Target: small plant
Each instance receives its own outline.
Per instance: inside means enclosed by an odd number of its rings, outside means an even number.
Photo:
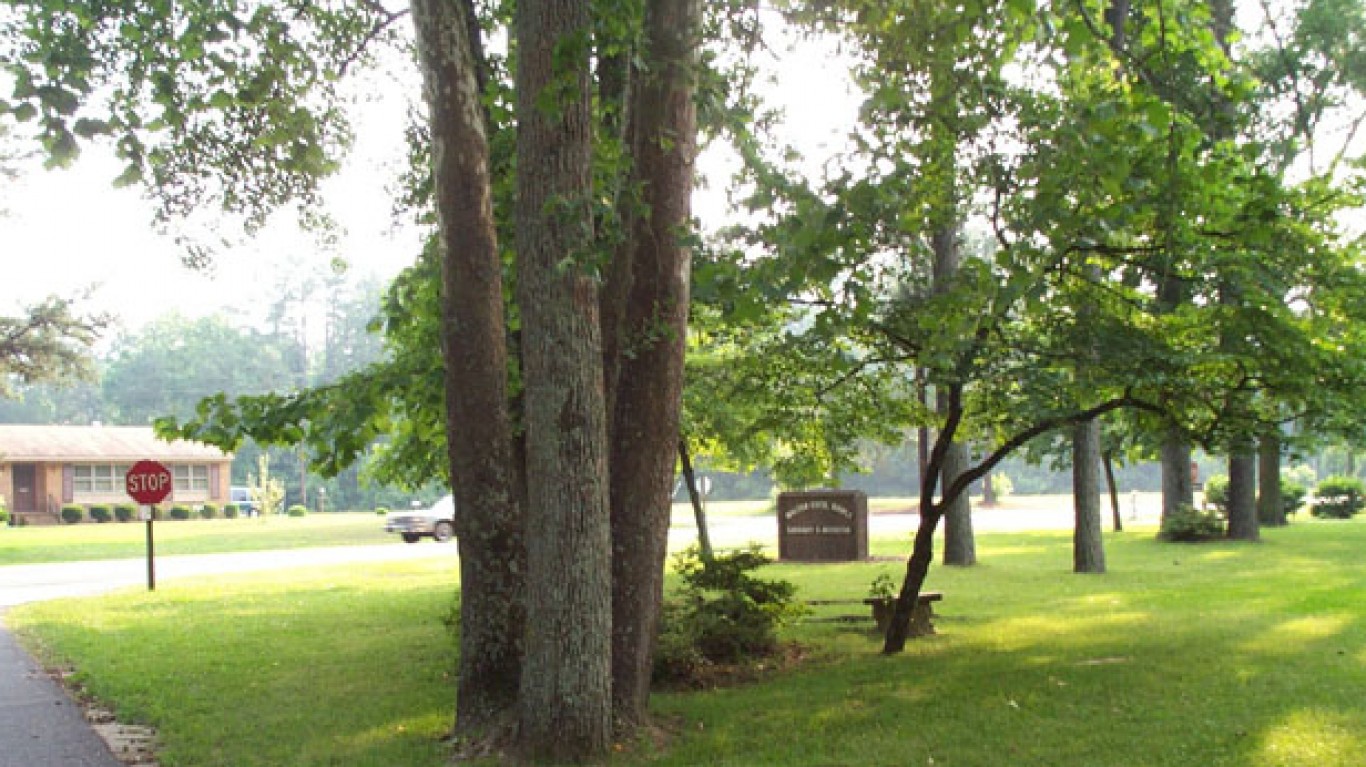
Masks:
[[[1340,476],[1331,476],[1323,479],[1315,490],[1316,499],[1310,511],[1315,517],[1333,519],[1349,519],[1366,507],[1366,484],[1354,477]]]
[[[385,516],[389,513],[389,509],[385,507],[378,507],[375,511],[376,514],[380,516]]]
[[[895,598],[898,592],[896,583],[888,573],[884,572],[879,574],[870,584],[869,593],[869,599],[888,600]]]
[[[192,512],[189,507],[181,504],[176,504],[171,507],[170,514],[171,519],[181,521],[190,519]]]
[[[758,578],[751,573],[771,561],[757,544],[744,549],[717,555],[709,562],[703,561],[695,545],[675,555],[675,567],[683,583],[678,597],[666,602],[654,670],[655,678],[663,681],[690,682],[704,664],[742,663],[771,656],[778,650],[778,628],[807,611],[795,598],[796,587],[791,582]]]
[[[0,505],[0,525],[8,524],[10,520],[10,514],[8,510],[4,505]]]
[[[234,519],[238,517],[240,512],[239,506],[235,503],[229,503],[224,505],[223,510],[223,517],[227,519]]]
[[[257,461],[258,473],[248,475],[248,485],[253,501],[257,504],[258,510],[257,514],[263,519],[281,513],[285,492],[283,482],[270,475],[270,462],[268,454],[262,452]]]
[[[200,516],[205,519],[215,519],[219,514],[219,509],[216,504],[206,503],[201,506],[199,510]]]
[[[88,512],[89,518],[98,523],[104,523],[109,522],[114,518],[109,507],[101,504],[96,504],[89,507]]]
[[[308,512],[307,508],[300,504],[293,504],[287,510],[287,516],[296,518],[307,516]]]
[[[1225,527],[1222,517],[1214,510],[1206,511],[1196,509],[1183,503],[1176,511],[1168,515],[1163,521],[1159,537],[1163,540],[1178,542],[1190,542],[1214,540],[1224,537]]]
[[[80,522],[84,519],[85,511],[83,507],[75,504],[69,504],[62,507],[60,514],[61,519],[68,524],[75,524]]]
[[[138,510],[136,505],[128,503],[118,503],[113,508],[114,518],[119,522],[127,522],[131,521],[137,517]]]

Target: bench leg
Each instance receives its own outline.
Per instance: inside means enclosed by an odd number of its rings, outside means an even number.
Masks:
[[[909,627],[908,636],[913,637],[932,635],[936,633],[932,622],[933,616],[932,603],[924,602],[916,605],[912,612]]]

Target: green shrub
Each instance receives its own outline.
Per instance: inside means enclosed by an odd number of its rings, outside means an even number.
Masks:
[[[1335,519],[1349,519],[1366,506],[1366,486],[1359,478],[1343,476],[1330,476],[1321,481],[1315,490],[1316,499],[1311,509],[1312,514],[1316,517]]]
[[[181,521],[190,519],[192,512],[189,507],[181,504],[176,504],[171,507],[170,512],[171,519]]]
[[[1185,542],[1215,540],[1223,537],[1225,532],[1224,521],[1216,510],[1205,511],[1183,504],[1173,513],[1164,518],[1159,536],[1162,540]]]
[[[239,506],[235,503],[229,503],[224,505],[223,510],[223,517],[229,519],[234,519],[238,517],[240,511]]]
[[[658,681],[689,682],[703,665],[717,663],[740,663],[770,656],[778,650],[777,631],[781,626],[805,612],[805,608],[795,599],[795,586],[787,581],[761,579],[753,576],[751,572],[770,562],[757,544],[748,548],[716,555],[711,563],[704,563],[696,546],[691,547],[675,555],[675,566],[682,581],[678,596],[666,602],[653,673]]]
[[[114,518],[119,522],[128,522],[134,520],[138,515],[138,507],[130,503],[118,503],[113,508]]]
[[[308,512],[307,508],[305,506],[298,504],[289,506],[286,512],[287,516],[292,517],[303,517],[307,516]]]
[[[113,517],[109,507],[101,504],[96,504],[89,507],[88,512],[89,518],[98,523],[105,523],[111,521]]]
[[[1220,514],[1227,514],[1228,477],[1224,475],[1211,475],[1204,485],[1203,498],[1206,505],[1214,507]]]
[[[10,519],[10,514],[6,506],[0,505],[0,525],[7,524]]]
[[[376,510],[376,514],[380,516],[385,516],[389,513],[389,509],[385,507],[378,507]]]
[[[199,512],[200,516],[205,519],[213,519],[217,517],[219,513],[219,509],[216,504],[206,503],[200,506]]]
[[[1286,517],[1294,516],[1303,506],[1308,492],[1306,485],[1283,476],[1280,480],[1280,488],[1283,512]]]
[[[69,504],[63,506],[60,512],[61,519],[66,523],[71,524],[75,524],[80,522],[84,519],[85,511],[83,507],[75,504]]]

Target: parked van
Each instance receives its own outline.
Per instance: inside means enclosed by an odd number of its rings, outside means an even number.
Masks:
[[[229,502],[237,506],[240,513],[244,516],[257,516],[259,513],[259,509],[256,503],[253,499],[249,488],[242,486],[231,486],[230,492]]]

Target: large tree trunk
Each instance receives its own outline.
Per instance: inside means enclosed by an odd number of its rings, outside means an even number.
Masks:
[[[1272,526],[1285,526],[1287,522],[1280,482],[1280,438],[1275,432],[1262,435],[1258,443],[1258,495],[1257,502],[1259,523]]]
[[[1161,445],[1162,483],[1162,498],[1161,519],[1164,523],[1169,516],[1176,512],[1180,506],[1194,507],[1194,495],[1191,471],[1191,454],[1189,445],[1176,430],[1170,430]]]
[[[517,482],[506,396],[507,365],[500,261],[494,227],[486,129],[478,77],[478,40],[470,36],[467,4],[416,0],[411,7],[430,118],[434,182],[442,256],[442,348],[446,375],[447,439],[453,489],[459,511],[456,516],[461,576],[460,627],[456,731],[468,737],[500,728],[511,719],[519,691],[524,617],[523,564],[525,560]]]
[[[1104,573],[1106,569],[1100,508],[1100,422],[1094,419],[1075,426],[1073,430],[1073,488],[1075,519],[1073,546],[1074,573]]]
[[[611,286],[626,291],[623,320],[618,336],[623,353],[619,355],[613,420],[611,504],[613,584],[613,703],[617,724],[630,727],[646,720],[653,654],[663,595],[663,580],[680,415],[689,299],[690,251],[684,243],[691,216],[691,198],[696,147],[696,110],[693,96],[701,5],[698,0],[653,0],[646,8],[643,47],[652,68],[633,77],[631,106],[633,171],[631,187],[639,190],[641,200],[629,203],[623,219],[629,222],[630,284]]]
[[[1234,540],[1259,541],[1259,529],[1255,499],[1256,477],[1256,458],[1250,444],[1242,443],[1235,447],[1228,460],[1227,538]]]
[[[592,273],[592,125],[588,46],[574,43],[590,39],[592,26],[590,4],[581,0],[546,0],[517,4],[517,194],[518,299],[521,310],[529,507],[527,511],[527,626],[520,692],[518,747],[525,757],[550,761],[583,761],[606,753],[611,743],[611,546],[605,397],[598,289]]]

